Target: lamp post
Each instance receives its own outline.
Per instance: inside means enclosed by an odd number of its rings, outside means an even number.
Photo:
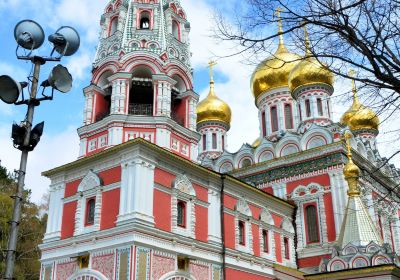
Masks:
[[[73,54],[78,50],[80,43],[80,38],[76,30],[68,26],[64,26],[58,29],[55,34],[49,36],[49,40],[54,47],[49,57],[45,57],[32,55],[32,52],[43,44],[45,36],[42,27],[37,23],[31,20],[24,20],[17,24],[14,31],[14,36],[18,45],[16,53],[18,59],[31,61],[34,66],[33,74],[31,78],[31,85],[28,99],[25,99],[23,91],[24,87],[28,86],[27,82],[17,82],[7,75],[0,76],[0,99],[6,103],[18,105],[27,105],[27,112],[25,120],[19,125],[13,124],[12,135],[14,147],[21,150],[21,157],[19,170],[17,172],[18,176],[16,193],[13,197],[14,203],[12,218],[10,222],[10,233],[8,245],[6,252],[6,267],[4,279],[13,279],[13,275],[15,260],[17,243],[18,231],[21,215],[21,207],[23,196],[28,153],[33,150],[40,140],[43,130],[44,122],[38,124],[32,129],[34,110],[36,106],[39,106],[41,101],[52,100],[54,91],[55,90],[66,93],[72,88],[72,77],[66,68],[61,65],[54,67],[50,74],[49,78],[39,85],[44,88],[40,97],[37,97],[39,83],[40,69],[42,65],[49,61],[60,61],[63,56],[68,56]],[[29,54],[21,56],[17,53],[20,47],[29,50]],[[50,96],[43,94],[47,86],[52,88]],[[54,52],[58,52],[59,56],[54,56]]]

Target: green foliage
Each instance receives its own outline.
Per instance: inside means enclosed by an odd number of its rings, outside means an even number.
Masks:
[[[40,267],[40,252],[38,246],[41,243],[45,230],[47,215],[41,217],[39,209],[37,205],[30,201],[30,191],[25,191],[24,196],[22,211],[21,221],[18,234],[18,239],[16,261],[14,276],[15,279],[24,279],[28,280],[39,279]],[[11,177],[6,168],[0,166],[0,251],[6,250],[8,245],[9,229],[8,221],[11,220],[14,203],[14,201],[11,197],[14,193],[16,189],[16,183]],[[5,269],[5,253],[0,254],[0,270],[2,274]]]

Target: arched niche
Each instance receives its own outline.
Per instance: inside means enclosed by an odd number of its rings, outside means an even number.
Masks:
[[[152,77],[153,73],[150,67],[143,65],[139,65],[134,68],[132,72],[132,82],[129,93],[129,102],[128,113],[132,115],[152,115],[153,113],[154,96],[153,87]]]

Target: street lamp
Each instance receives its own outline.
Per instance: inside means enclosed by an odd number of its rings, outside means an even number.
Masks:
[[[50,35],[48,39],[53,45],[53,49],[49,57],[45,57],[32,55],[32,52],[43,44],[45,37],[44,31],[40,25],[34,21],[30,20],[23,20],[17,24],[14,30],[14,36],[17,43],[16,55],[18,59],[31,61],[34,66],[32,77],[28,77],[31,82],[29,96],[25,99],[24,92],[24,88],[28,86],[28,82],[18,82],[7,75],[0,76],[0,100],[8,104],[23,105],[27,105],[27,112],[25,120],[19,124],[14,123],[12,127],[12,136],[14,147],[21,150],[20,168],[17,172],[18,176],[16,193],[13,197],[15,201],[12,218],[10,222],[10,235],[8,245],[6,260],[6,268],[4,279],[13,279],[13,274],[17,242],[18,230],[21,214],[21,206],[26,170],[28,152],[32,151],[38,143],[43,132],[44,122],[39,123],[32,129],[33,116],[35,107],[40,105],[40,101],[52,100],[54,91],[55,90],[65,93],[71,89],[72,85],[72,77],[66,68],[62,65],[58,65],[53,68],[47,80],[43,81],[40,85],[43,89],[40,97],[36,97],[39,83],[40,66],[49,61],[60,61],[63,56],[69,56],[74,54],[78,50],[80,43],[80,37],[76,30],[68,26],[64,26],[58,29],[54,34]],[[28,55],[19,55],[18,51],[20,47],[29,50]],[[52,87],[51,95],[45,95],[44,92],[47,87]],[[58,56],[53,56],[54,52],[58,52]]]

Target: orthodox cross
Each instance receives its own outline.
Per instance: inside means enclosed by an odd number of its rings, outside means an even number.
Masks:
[[[214,82],[213,81],[213,67],[217,65],[217,62],[212,60],[210,60],[208,64],[210,66],[208,66],[210,69],[210,81]]]

